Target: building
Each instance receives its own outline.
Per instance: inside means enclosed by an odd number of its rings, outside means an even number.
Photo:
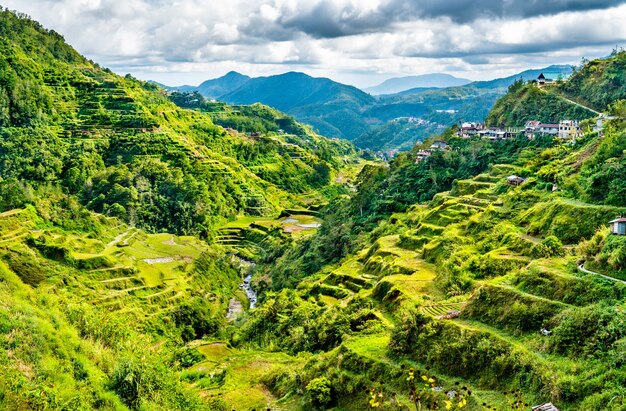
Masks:
[[[540,121],[532,120],[526,122],[524,130],[525,134],[528,139],[533,139],[538,128],[541,123]]]
[[[605,127],[607,121],[613,120],[615,117],[607,115],[608,114],[601,114],[596,120],[596,124],[593,129],[594,132],[598,132],[601,137],[603,135],[603,131]]]
[[[559,124],[559,128],[558,133],[559,138],[566,140],[574,140],[582,136],[580,127],[579,122],[574,120],[561,120]]]
[[[541,135],[543,136],[548,135],[557,136],[559,132],[559,124],[541,123],[540,123],[536,131],[537,132]]]
[[[457,131],[456,136],[462,138],[469,138],[476,135],[480,131],[484,130],[484,124],[480,123],[468,122],[463,122]]]
[[[537,79],[537,83],[540,85],[544,85],[546,83],[546,79],[543,73],[540,73]]]
[[[425,150],[419,150],[417,154],[416,153],[416,158],[415,163],[418,163],[422,161],[431,156],[432,152],[431,150],[427,149]]]
[[[546,404],[539,405],[532,407],[532,411],[560,411],[551,403],[544,403]]]
[[[507,178],[507,183],[510,185],[514,186],[518,186],[522,184],[526,181],[524,178],[518,176],[512,175],[508,177]]]
[[[610,226],[610,231],[612,234],[619,235],[626,235],[626,218],[620,218],[609,222]]]
[[[430,148],[432,149],[430,150],[443,150],[448,149],[449,146],[445,141],[437,140],[435,141],[434,141]]]
[[[544,74],[542,73],[540,73],[536,81],[539,86],[544,86],[542,85],[551,84],[555,82],[551,79],[546,78]]]

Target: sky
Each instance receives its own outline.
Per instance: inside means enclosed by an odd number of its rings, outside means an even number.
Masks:
[[[64,36],[80,53],[120,74],[129,73],[141,79],[158,81],[168,85],[196,84],[234,70],[254,77],[296,71],[362,87],[372,86],[390,77],[442,72],[474,80],[485,80],[511,75],[528,68],[540,68],[553,64],[579,64],[581,59],[607,56],[616,47],[626,47],[626,0],[319,0],[0,0],[2,6],[25,13]]]

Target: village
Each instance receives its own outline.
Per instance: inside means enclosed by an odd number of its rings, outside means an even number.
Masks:
[[[558,124],[554,123],[544,123],[534,120],[527,121],[524,127],[489,127],[482,123],[472,122],[461,122],[454,134],[455,137],[464,139],[475,138],[483,138],[492,141],[498,141],[516,138],[522,136],[529,139],[533,139],[539,136],[550,136],[557,137],[564,141],[572,142],[582,137],[588,131],[596,132],[601,135],[606,121],[612,118],[603,114],[596,119],[596,124],[589,130],[582,130],[580,121],[576,120],[561,120]],[[417,163],[431,156],[433,152],[447,150],[450,146],[444,141],[440,140],[436,140],[429,148],[421,149],[416,153],[416,158],[415,162]]]

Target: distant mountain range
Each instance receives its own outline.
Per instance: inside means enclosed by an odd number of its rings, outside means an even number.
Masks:
[[[373,95],[394,94],[407,90],[417,88],[441,88],[459,86],[465,85],[472,82],[471,80],[452,76],[452,75],[440,73],[428,74],[413,76],[391,78],[376,86],[364,89],[367,92]]]
[[[393,94],[382,94],[375,97],[355,87],[342,84],[326,78],[315,78],[303,73],[291,72],[272,76],[252,78],[236,72],[230,72],[222,77],[205,81],[197,87],[190,86],[172,87],[162,85],[165,89],[186,92],[197,91],[206,97],[233,104],[244,105],[259,102],[276,108],[294,116],[300,121],[310,124],[321,134],[329,137],[344,138],[354,142],[361,147],[374,150],[407,149],[439,129],[462,121],[482,121],[496,102],[517,79],[532,80],[542,73],[549,78],[568,77],[572,71],[572,66],[551,66],[541,69],[527,70],[512,76],[488,81],[468,82],[468,80],[440,74],[391,79],[376,87],[378,93],[412,85],[416,87]],[[398,136],[398,118],[417,118],[425,121],[412,124]],[[441,86],[447,82],[461,84],[456,86]]]

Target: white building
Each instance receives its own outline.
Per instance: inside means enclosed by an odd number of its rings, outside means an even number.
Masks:
[[[561,120],[559,124],[559,128],[558,133],[559,138],[566,140],[574,140],[582,136],[580,126],[578,121],[572,120]]]

